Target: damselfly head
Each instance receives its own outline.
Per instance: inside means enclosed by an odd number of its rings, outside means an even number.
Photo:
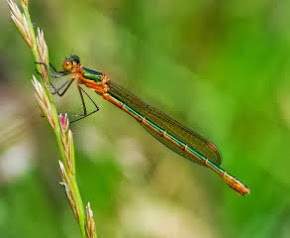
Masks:
[[[62,64],[63,69],[66,71],[70,71],[71,70],[73,66],[73,62],[68,58],[65,58],[65,59]]]
[[[77,55],[73,55],[68,58],[65,58],[65,59],[62,64],[63,69],[66,71],[70,71],[73,67],[75,65],[79,65],[80,61],[79,57]]]

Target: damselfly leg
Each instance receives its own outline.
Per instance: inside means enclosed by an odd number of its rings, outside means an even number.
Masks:
[[[71,123],[78,121],[95,113],[96,112],[100,109],[98,105],[86,91],[79,85],[77,85],[78,90],[81,98],[83,113],[79,115],[80,114],[72,113],[67,113],[71,116],[75,118],[80,117],[71,121]],[[53,84],[51,80],[49,80],[50,85],[53,90],[50,92],[54,95],[57,95],[61,97],[65,94],[72,84],[72,82],[77,78],[73,76],[72,78],[66,79],[64,83],[57,87]],[[44,66],[49,73],[50,77],[53,78],[58,79],[56,78],[61,78],[69,74],[67,71],[57,71],[57,70],[51,63],[49,68],[45,63],[41,62],[35,62],[36,64],[40,64]],[[94,107],[93,111],[89,112],[88,112],[87,108],[83,94],[87,97]],[[38,71],[36,73],[40,74]],[[51,71],[53,70],[54,72]]]

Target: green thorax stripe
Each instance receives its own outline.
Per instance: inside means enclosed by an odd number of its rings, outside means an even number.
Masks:
[[[88,79],[95,81],[96,83],[101,82],[101,81],[103,74],[100,72],[86,68],[87,67],[83,67],[84,73],[84,75],[83,76]]]

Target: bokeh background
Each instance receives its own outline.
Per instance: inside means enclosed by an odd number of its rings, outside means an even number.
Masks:
[[[290,237],[290,231],[290,26],[289,16],[290,2],[286,0],[219,1],[207,0],[186,1],[160,0],[137,1],[133,0],[83,0],[54,0],[36,1],[30,0],[30,10],[35,26],[43,28],[50,51],[50,59],[56,66],[60,65],[64,57],[74,53],[79,55],[83,64],[107,73],[111,79],[119,82],[143,99],[209,138],[218,146],[223,156],[222,167],[245,182],[251,189],[251,195],[244,197],[238,196],[217,176],[209,170],[185,160],[166,148],[152,137],[130,117],[96,95],[101,111],[86,119],[72,125],[76,146],[77,176],[84,203],[90,201],[95,217],[99,237],[155,238],[192,237]],[[35,68],[31,53],[10,19],[6,2],[1,0],[0,8],[0,234],[2,238],[27,237],[80,237],[79,229],[59,182],[60,178],[57,162],[60,158],[51,128],[41,114],[34,99],[31,81]],[[80,109],[78,94],[73,90],[59,102],[62,106],[69,105]]]

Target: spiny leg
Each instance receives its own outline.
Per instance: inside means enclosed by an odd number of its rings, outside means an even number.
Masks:
[[[36,62],[34,63],[42,65],[47,69],[45,70],[49,71],[49,75],[54,78],[58,78],[66,75],[70,73],[67,71],[57,71],[55,67],[51,64],[50,63],[50,67],[55,71],[53,72],[49,69],[51,68],[48,68],[47,64],[46,64],[42,62]],[[36,72],[39,74],[41,74],[38,71]]]
[[[67,90],[71,84],[72,82],[72,80],[68,80],[60,86],[57,89],[55,86],[51,81],[50,79],[49,81],[50,85],[53,89],[55,91],[51,92],[54,96],[56,94],[59,96],[63,96],[64,94]],[[59,78],[68,74],[70,72],[64,71],[57,71],[55,67],[51,64],[50,63],[50,67],[54,70],[54,74],[49,68],[49,75],[54,78]],[[34,63],[40,64],[44,66],[48,72],[48,68],[46,64],[42,62],[36,62]],[[68,85],[62,93],[58,92],[67,85],[68,83]],[[36,70],[37,73],[42,76],[41,73]]]
[[[59,96],[63,96],[71,85],[75,78],[73,77],[69,79],[60,86],[58,88],[54,88],[56,87],[50,82],[50,84],[54,90],[55,91],[51,92],[54,96],[56,94]],[[61,92],[60,91],[60,90],[64,89],[63,88],[65,89]]]
[[[79,85],[78,84],[78,88],[80,95],[83,108],[83,115],[81,115],[81,117],[75,120],[71,121],[71,123],[73,123],[82,119],[90,115],[91,115],[99,110],[99,106],[97,104],[83,88]],[[87,113],[87,111],[83,95],[83,93],[87,96],[94,105],[96,109],[93,111],[89,113]]]
[[[55,67],[50,63],[49,65],[51,66],[49,67],[53,69],[55,73],[59,73],[59,71],[55,68],[57,67]]]
[[[83,116],[86,116],[87,114],[86,106],[84,100],[83,93],[82,95],[82,90],[81,86],[78,85],[78,90],[80,95],[83,108]]]
[[[90,95],[80,86],[79,85],[80,90],[82,90],[94,105],[96,107],[96,111],[98,111],[100,109],[96,102],[92,99]]]

